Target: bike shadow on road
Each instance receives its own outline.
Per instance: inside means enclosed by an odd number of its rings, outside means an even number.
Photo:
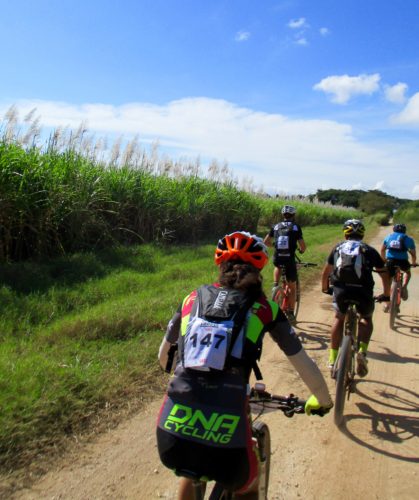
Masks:
[[[355,393],[364,399],[373,403],[382,405],[388,408],[400,411],[407,411],[417,413],[419,412],[419,394],[412,390],[393,384],[376,380],[367,380],[358,381],[355,388]],[[363,387],[368,390],[363,391]]]
[[[402,335],[417,338],[419,338],[419,319],[413,316],[407,315],[399,315],[395,322],[395,326],[391,329],[395,332]]]
[[[323,323],[304,321],[297,321],[295,328],[299,338],[304,345],[304,350],[323,350],[327,349],[330,339],[330,332],[331,326]]]
[[[403,364],[410,363],[419,364],[419,356],[413,357],[401,356],[387,347],[383,347],[382,350],[385,352],[380,352],[368,351],[368,358],[375,360],[384,362],[389,363],[396,363]]]
[[[411,454],[405,453],[410,449],[403,446],[403,454],[392,451],[396,448],[389,449],[385,442],[390,443],[393,445],[401,445],[417,437],[419,433],[419,418],[409,415],[402,415],[376,411],[373,407],[366,403],[361,403],[356,404],[361,414],[349,414],[344,417],[344,422],[339,428],[342,433],[354,442],[376,453],[399,460],[414,463],[419,463],[419,456],[416,455],[417,447]],[[371,426],[368,436],[374,438],[365,440],[358,436],[355,429],[359,429],[360,421],[369,421]]]

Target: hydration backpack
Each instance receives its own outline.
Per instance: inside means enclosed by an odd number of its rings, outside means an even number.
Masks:
[[[296,248],[295,234],[296,228],[294,222],[290,221],[279,222],[274,228],[275,247],[278,254],[284,256],[290,256],[292,252],[294,252]]]
[[[365,257],[366,246],[362,242],[355,240],[348,240],[338,245],[335,251],[334,264],[333,281],[336,282],[336,281],[347,284],[363,284],[365,273],[367,267]]]
[[[195,293],[193,297],[189,296],[185,299],[182,309],[181,335],[179,339],[179,347],[183,367],[202,371],[217,370],[223,370],[229,362],[230,355],[240,360],[243,350],[245,338],[244,327],[249,310],[254,301],[250,301],[244,293],[238,290],[227,290],[211,286],[202,286]]]

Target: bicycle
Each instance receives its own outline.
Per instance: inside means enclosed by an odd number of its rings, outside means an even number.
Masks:
[[[355,369],[356,355],[358,348],[358,322],[359,318],[357,310],[358,301],[350,300],[345,316],[342,342],[339,348],[338,354],[331,373],[332,377],[336,382],[336,391],[334,409],[334,422],[338,427],[342,424],[345,401],[350,399],[350,394],[354,392],[355,388]]]
[[[265,384],[257,382],[251,390],[249,399],[250,413],[257,416],[253,417],[251,423],[252,436],[255,441],[258,458],[258,498],[261,500],[267,499],[270,469],[271,445],[269,426],[258,419],[263,413],[280,410],[288,417],[292,417],[296,413],[300,414],[305,413],[305,407],[306,401],[300,399],[292,394],[288,396],[282,396],[271,394],[265,390]],[[193,472],[179,470],[176,474],[187,477],[193,480],[193,484],[195,500],[203,500],[205,495],[203,491],[202,481]],[[213,487],[208,498],[211,500],[228,500],[233,498],[234,493],[230,491],[225,490],[221,484],[216,482]],[[323,415],[323,412],[314,410],[313,414]]]
[[[394,330],[395,322],[397,317],[400,312],[400,308],[402,297],[402,292],[404,277],[404,272],[399,266],[395,265],[394,268],[395,273],[393,277],[392,282],[390,297],[390,306],[389,310],[390,328]],[[416,264],[412,264],[411,267],[416,267]]]
[[[294,308],[292,310],[289,306],[291,291],[291,287],[287,281],[286,276],[285,267],[281,267],[281,285],[275,288],[272,295],[272,299],[278,304],[283,312],[288,316],[287,312],[292,311],[294,317],[291,322],[295,323],[299,311],[301,295],[299,278],[297,272],[296,287],[296,298]],[[318,265],[316,263],[306,262],[302,262],[296,254],[296,261],[297,271],[301,268],[308,267],[315,267]]]

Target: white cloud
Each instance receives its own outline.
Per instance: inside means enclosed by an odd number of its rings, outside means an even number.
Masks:
[[[315,90],[319,90],[331,95],[332,102],[339,104],[346,104],[354,95],[370,95],[379,90],[380,74],[374,74],[370,75],[362,74],[358,76],[341,75],[339,76],[330,76],[323,79],[312,88]]]
[[[246,31],[240,31],[236,33],[235,37],[235,41],[240,42],[247,41],[250,37],[250,32]]]
[[[293,119],[281,114],[270,114],[242,107],[226,101],[202,97],[180,99],[161,106],[145,103],[132,103],[116,106],[95,103],[78,105],[63,102],[41,101],[23,101],[15,103],[22,118],[35,107],[44,127],[64,127],[77,128],[84,121],[90,132],[106,136],[123,134],[127,139],[137,134],[144,145],[158,139],[162,149],[175,158],[201,156],[204,163],[212,158],[225,159],[239,178],[252,177],[256,186],[262,183],[269,192],[287,189],[291,192],[305,194],[314,192],[322,185],[348,189],[355,182],[369,187],[380,179],[407,198],[412,190],[411,174],[416,168],[419,155],[419,146],[411,146],[411,151],[407,151],[405,144],[401,145],[386,143],[375,146],[360,142],[354,136],[350,125],[330,120],[308,119]],[[10,103],[0,107],[0,117],[10,108]]]
[[[308,26],[306,20],[306,18],[302,17],[301,18],[293,20],[290,20],[288,23],[288,27],[292,29],[298,29],[303,28]]]
[[[413,187],[412,192],[413,197],[418,198],[419,198],[419,184],[417,184]]]
[[[395,103],[404,103],[406,99],[405,94],[408,88],[407,84],[400,82],[392,86],[386,85],[384,89],[385,96],[388,101]]]
[[[410,125],[419,125],[419,92],[411,97],[408,101],[404,109],[397,115],[392,120],[396,123]]]
[[[305,37],[301,37],[301,38],[296,39],[295,43],[298,45],[300,45],[304,46],[308,45],[308,42],[306,38]]]
[[[330,34],[330,30],[328,28],[324,27],[323,27],[319,29],[319,34],[320,32],[321,36],[326,36]]]

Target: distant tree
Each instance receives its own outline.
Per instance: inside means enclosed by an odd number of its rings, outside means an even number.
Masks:
[[[372,190],[367,193],[361,197],[359,207],[360,209],[368,214],[372,214],[380,212],[383,212],[390,215],[392,212],[398,205],[397,199],[378,190]]]

